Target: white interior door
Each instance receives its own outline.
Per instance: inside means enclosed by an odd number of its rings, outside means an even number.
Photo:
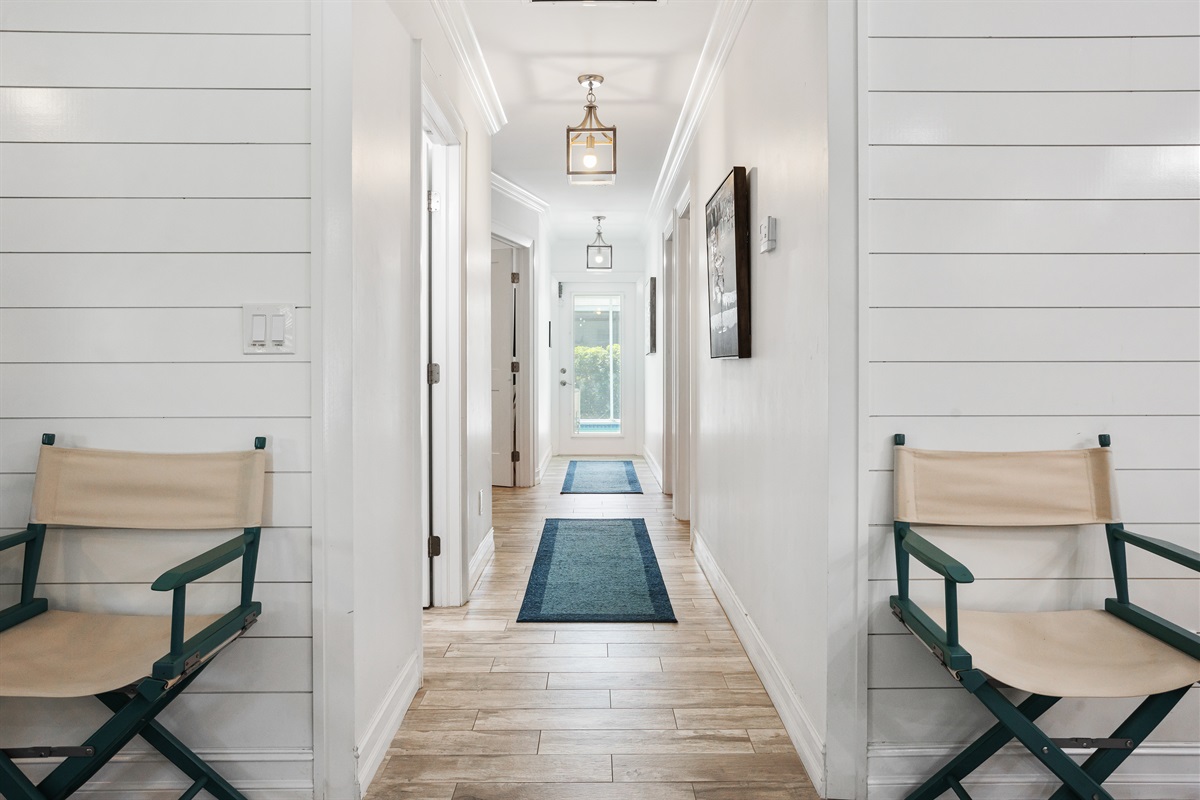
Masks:
[[[557,367],[552,379],[558,394],[560,435],[559,452],[572,455],[617,455],[637,453],[637,417],[634,403],[636,379],[634,359],[642,355],[634,337],[634,323],[643,311],[636,305],[636,292],[630,286],[592,283],[564,283],[559,328],[563,333],[556,351]]]
[[[516,374],[511,370],[515,359],[515,290],[510,277],[515,270],[515,252],[512,247],[496,245],[492,251],[492,442],[492,485],[510,487],[514,485],[514,464],[511,457],[515,447]]]

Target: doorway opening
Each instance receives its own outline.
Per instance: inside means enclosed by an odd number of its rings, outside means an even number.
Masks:
[[[467,506],[462,452],[465,439],[462,417],[465,361],[463,336],[462,183],[462,141],[466,133],[460,120],[442,110],[453,106],[438,102],[427,84],[422,91],[423,131],[421,170],[421,338],[419,344],[426,365],[421,410],[423,547],[422,594],[424,606],[460,606],[465,600],[466,569],[465,516]]]

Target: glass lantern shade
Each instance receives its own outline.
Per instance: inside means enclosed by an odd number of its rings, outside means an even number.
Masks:
[[[587,260],[586,267],[593,270],[602,269],[612,269],[612,246],[604,243],[601,237],[598,234],[597,239],[601,244],[594,243],[587,246]]]
[[[569,182],[573,185],[610,185],[615,183],[616,167],[616,127],[586,127],[582,126],[567,129],[567,173]],[[594,106],[590,106],[584,124],[590,119],[595,120]]]

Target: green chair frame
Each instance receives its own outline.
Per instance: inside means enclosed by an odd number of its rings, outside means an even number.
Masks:
[[[114,715],[80,746],[43,746],[0,750],[0,795],[9,800],[60,800],[74,794],[135,737],[140,736],[193,781],[179,800],[190,800],[204,790],[219,800],[245,800],[244,796],[155,719],[211,664],[211,656],[249,629],[262,613],[261,603],[252,600],[261,528],[245,528],[242,534],[164,573],[152,583],[151,590],[173,592],[170,650],[153,665],[152,675],[126,690],[95,695]],[[242,559],[240,602],[236,607],[185,641],[184,634],[187,585],[238,559]],[[34,596],[47,525],[30,523],[25,531],[0,537],[0,551],[25,544],[20,601],[0,611],[0,632],[48,610],[48,600]],[[65,757],[63,761],[36,785],[15,764],[13,759]],[[266,449],[266,437],[255,438],[255,450]],[[54,445],[54,433],[42,436],[43,445]]]
[[[991,684],[986,673],[972,668],[971,654],[959,644],[957,586],[975,581],[968,568],[912,530],[910,523],[894,520],[894,540],[899,594],[889,597],[893,615],[928,647],[953,677],[997,718],[998,722],[908,796],[905,800],[934,800],[951,790],[959,800],[972,800],[961,782],[1005,745],[1015,738],[1063,783],[1048,800],[1114,800],[1101,784],[1122,764],[1182,699],[1190,686],[1150,696],[1106,739],[1081,738],[1065,739],[1049,738],[1034,722],[1061,698],[1033,694],[1016,706]],[[1127,531],[1121,523],[1107,523],[1106,535],[1117,595],[1106,600],[1104,610],[1196,659],[1200,659],[1200,636],[1129,602],[1126,543],[1200,572],[1200,554],[1169,542]],[[945,622],[944,630],[909,597],[909,560],[911,556],[944,578]],[[1081,766],[1064,752],[1063,747],[1096,749]],[[1098,436],[1101,447],[1111,446],[1109,434]],[[905,445],[905,435],[895,434],[895,445]]]

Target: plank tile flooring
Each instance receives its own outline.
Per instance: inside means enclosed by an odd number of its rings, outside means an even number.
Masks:
[[[495,556],[465,607],[432,609],[424,614],[425,679],[368,793],[368,800],[819,800],[772,704],[690,550],[687,526],[672,519],[670,504],[642,459],[633,458],[644,495],[559,495],[569,459],[556,458],[539,486],[529,489],[494,489]],[[679,623],[516,623],[544,520],[549,517],[644,517]]]

